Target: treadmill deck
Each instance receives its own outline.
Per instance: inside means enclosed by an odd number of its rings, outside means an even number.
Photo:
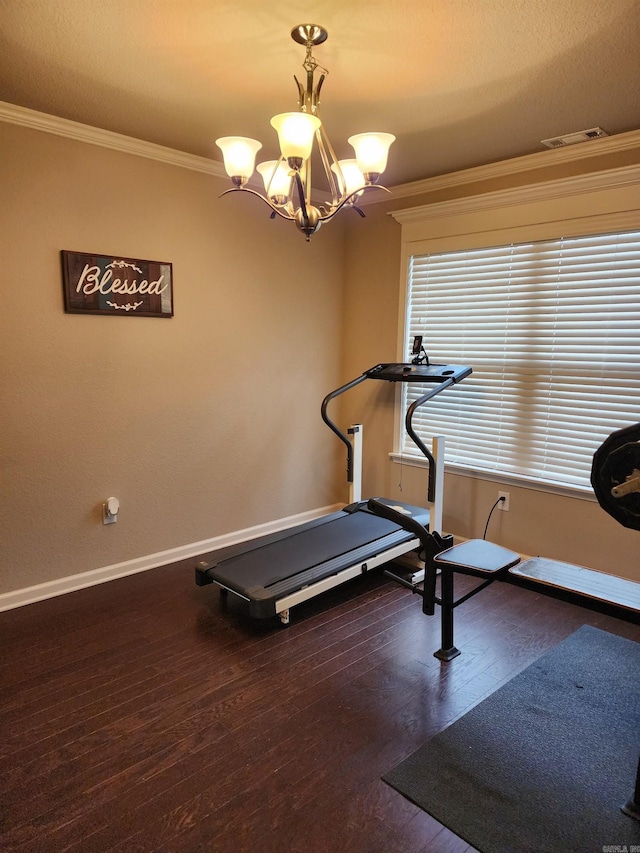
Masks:
[[[354,577],[417,547],[419,543],[412,534],[397,525],[370,512],[363,501],[332,514],[301,525],[204,555],[196,570],[196,582],[200,585],[214,583],[246,599],[252,616],[265,618],[287,611],[290,606],[348,579],[346,575]],[[382,500],[389,505],[401,509],[428,527],[429,510],[388,500]]]

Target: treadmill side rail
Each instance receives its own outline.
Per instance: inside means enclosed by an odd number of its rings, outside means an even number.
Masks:
[[[373,557],[362,563],[357,564],[312,585],[301,589],[294,593],[279,600],[274,603],[275,615],[279,615],[284,625],[289,623],[288,615],[290,608],[362,574],[418,548],[420,544],[419,539],[412,539]],[[281,617],[285,611],[287,615],[287,622]],[[259,613],[254,613],[250,604],[250,611],[253,616]]]

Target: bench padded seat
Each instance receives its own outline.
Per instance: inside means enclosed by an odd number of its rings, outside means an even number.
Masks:
[[[433,561],[439,566],[446,566],[460,572],[479,576],[494,574],[507,569],[520,561],[520,556],[516,553],[494,543],[481,539],[470,539],[436,554]]]

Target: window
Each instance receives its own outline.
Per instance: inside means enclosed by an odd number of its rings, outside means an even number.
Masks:
[[[473,373],[457,388],[446,392],[417,413],[413,424],[424,441],[435,435],[445,435],[447,463],[468,470],[514,477],[525,481],[589,491],[592,454],[611,432],[640,420],[640,230],[626,233],[566,238],[436,254],[415,255],[410,257],[405,352],[416,334],[424,335],[424,347],[433,361],[472,365]],[[420,386],[404,386],[403,410],[422,393]],[[419,455],[411,440],[405,435],[402,454]]]

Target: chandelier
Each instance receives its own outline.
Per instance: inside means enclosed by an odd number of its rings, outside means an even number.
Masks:
[[[350,137],[348,141],[354,148],[356,158],[338,160],[318,113],[320,91],[328,71],[317,63],[312,53],[313,47],[326,41],[328,34],[324,28],[313,24],[301,24],[291,31],[292,40],[307,47],[303,67],[306,72],[306,87],[294,76],[299,92],[298,111],[275,115],[270,122],[277,133],[281,154],[280,159],[260,163],[256,166],[264,184],[264,194],[246,186],[254,171],[256,154],[263,147],[259,141],[243,137],[223,137],[215,140],[223,154],[225,169],[234,186],[221,195],[239,191],[250,193],[265,202],[272,209],[271,218],[278,216],[293,221],[308,241],[324,222],[330,220],[344,207],[351,208],[364,217],[364,212],[356,205],[362,194],[372,189],[389,190],[377,183],[386,166],[389,147],[396,138],[390,133],[362,133]],[[314,205],[311,200],[311,157],[315,138],[330,198]],[[314,78],[317,68],[321,73],[316,85]]]

